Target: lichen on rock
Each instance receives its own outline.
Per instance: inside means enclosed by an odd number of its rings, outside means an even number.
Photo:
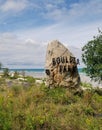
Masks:
[[[56,40],[52,41],[52,42],[48,44],[46,54],[46,61],[45,66],[46,78],[48,87],[52,87],[61,86],[71,88],[77,88],[79,86],[80,80],[80,79],[77,67],[77,61],[75,57],[63,44]]]

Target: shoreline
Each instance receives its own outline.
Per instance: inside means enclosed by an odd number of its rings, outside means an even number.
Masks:
[[[84,74],[86,73],[79,73],[81,81],[81,82],[85,83],[89,83],[90,84],[94,87],[98,87],[102,88],[102,81],[100,84],[98,81],[94,81],[88,76]],[[26,73],[27,76],[31,76],[35,78],[39,78],[43,79],[46,78],[46,74],[43,72],[31,72],[29,73],[30,72]]]
[[[81,82],[85,83],[89,83],[90,84],[94,87],[97,87],[102,88],[102,81],[100,84],[98,81],[94,81],[88,76],[84,74],[86,73],[79,73],[81,81]],[[31,76],[35,78],[39,78],[43,79],[47,77],[46,76],[45,72],[27,72],[26,74],[27,76]]]
[[[80,81],[84,83],[88,83],[92,85],[92,87],[97,87],[102,88],[102,82],[99,83],[98,81],[94,81],[88,76],[84,74],[86,73],[80,73],[79,71],[80,79],[82,80]],[[25,71],[25,76],[32,76],[34,78],[42,79],[42,81],[45,77],[46,79],[46,75],[44,71],[40,72],[31,72]],[[10,74],[11,76],[13,73],[13,71],[11,71]],[[22,72],[19,72],[20,75],[22,75]],[[2,72],[0,72],[0,77],[2,74]]]

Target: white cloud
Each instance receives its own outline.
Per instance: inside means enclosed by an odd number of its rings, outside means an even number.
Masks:
[[[94,23],[89,23],[82,25],[82,24],[78,26],[75,25],[71,26],[65,23],[61,23],[57,24],[44,27],[37,28],[35,29],[27,29],[27,31],[25,30],[26,31],[21,30],[20,32],[20,36],[24,38],[24,39],[28,37],[28,40],[29,38],[34,40],[41,44],[42,42],[47,43],[52,40],[56,39],[62,41],[63,43],[67,43],[67,44],[81,48],[85,43],[87,43],[88,40],[92,39],[94,35],[97,35],[98,31],[98,26],[101,30],[102,27],[101,22],[92,22]]]
[[[25,40],[25,44],[28,45],[36,45],[38,43],[34,40],[29,38]]]
[[[10,67],[17,67],[19,64],[19,67],[25,66],[26,68],[33,67],[44,67],[46,51],[46,47],[49,42],[55,39],[59,40],[61,42],[67,46],[73,46],[77,48],[80,48],[88,41],[92,39],[95,34],[96,36],[98,32],[97,27],[101,27],[102,29],[101,23],[85,24],[87,25],[81,26],[83,25],[71,27],[69,26],[65,26],[61,23],[62,24],[56,24],[52,26],[48,26],[34,29],[24,30],[19,30],[18,32],[6,33],[0,34],[0,61],[9,66]],[[76,50],[72,48],[72,49],[75,53],[74,53],[75,55],[77,49]],[[80,53],[79,53],[77,57],[81,58]]]
[[[2,4],[0,8],[3,12],[12,11],[18,12],[25,9],[27,6],[27,1],[25,0],[5,0],[7,1],[3,4]]]
[[[97,19],[94,19],[97,17],[102,20],[102,16],[101,18],[102,12],[102,1],[100,0],[90,0],[86,2],[87,1],[82,1],[79,3],[71,3],[69,6],[67,2],[67,6],[65,0],[62,0],[64,1],[60,4],[59,2],[58,4],[56,0],[55,3],[53,1],[47,2],[42,3],[44,4],[44,8],[42,5],[43,11],[42,9],[41,14],[44,18],[49,19],[55,20],[66,21],[69,23],[74,22],[76,21],[76,25],[78,21],[82,21],[82,19],[85,21],[89,20],[87,19],[92,19],[93,21],[93,19],[97,21]]]
[[[65,16],[67,12],[63,15],[64,14],[63,11],[58,9],[56,12],[56,7],[52,7],[52,5],[48,5],[51,7],[49,8],[54,8],[54,11],[50,12],[48,12],[50,15],[52,17],[63,18],[62,15],[66,18],[61,20],[60,20],[55,24],[47,26],[38,27],[30,29],[14,31],[5,33],[0,33],[0,61],[7,65],[14,67],[20,65],[18,66],[39,67],[44,66],[46,49],[46,44],[51,41],[55,39],[56,39],[69,46],[73,46],[79,48],[80,48],[89,40],[93,38],[93,36],[97,34],[97,27],[102,28],[101,22],[92,22],[84,24],[79,24],[77,27],[76,24],[72,26],[68,23],[68,19],[69,17],[71,21],[71,18],[74,19],[73,16],[80,17],[78,16],[84,15],[90,10],[86,10],[89,8],[87,4],[87,6],[86,9],[82,9],[84,7],[82,6],[78,4],[79,5],[73,5],[73,6],[69,12],[70,15],[66,17]],[[78,14],[78,7],[81,11],[81,8],[82,10],[81,14],[80,11]],[[91,3],[93,8],[95,5]],[[75,53],[75,49],[73,49],[74,51]],[[79,53],[78,56],[80,55]]]
[[[4,63],[4,64],[13,67],[17,67],[19,64],[19,67],[25,66],[28,67],[44,67],[45,58],[46,50],[46,45],[51,41],[55,39],[59,40],[59,41],[68,46],[73,46],[79,48],[80,48],[87,43],[87,41],[91,40],[95,34],[96,36],[98,32],[98,26],[101,30],[102,28],[102,16],[101,18],[102,11],[102,7],[101,0],[91,0],[87,3],[84,2],[71,4],[70,8],[65,7],[65,1],[63,0],[57,0],[51,1],[53,0],[47,0],[43,1],[43,6],[41,6],[40,2],[35,3],[31,2],[30,4],[28,0],[9,0],[5,2],[4,3],[0,8],[4,13],[8,11],[16,12],[24,10],[28,6],[33,8],[40,13],[38,13],[39,16],[39,14],[44,18],[50,20],[55,20],[54,24],[42,26],[36,26],[36,29],[35,27],[22,29],[16,30],[11,29],[11,32],[8,32],[0,33],[0,61]],[[79,51],[80,52],[79,49],[72,48],[72,52],[74,50],[75,55],[76,54],[76,52],[80,58],[80,53],[77,53]],[[61,3],[63,7],[59,8],[59,6]],[[84,23],[81,21],[83,20],[87,21]],[[1,21],[3,18],[2,17],[1,15]],[[4,20],[6,24],[7,21]],[[6,15],[3,16],[7,17]],[[34,22],[33,19],[32,22]],[[91,19],[93,20],[88,20]]]
[[[84,22],[87,22],[92,20],[93,21],[97,21],[97,19],[98,19],[102,20],[102,16],[101,18],[102,12],[102,1],[100,0],[90,0],[86,2],[87,1],[82,1],[78,3],[70,3],[68,6],[68,1],[66,4],[66,0],[53,0],[55,1],[49,0],[43,0],[45,1],[39,0],[34,0],[34,3],[33,1],[25,0],[5,0],[7,1],[0,5],[0,10],[3,11],[3,14],[0,14],[2,18],[2,19],[0,17],[0,21],[1,20],[6,17],[8,16],[8,17],[15,13],[15,12],[19,12],[23,10],[27,11],[26,10],[26,9],[34,11],[34,15],[36,18],[36,14],[41,17],[45,19],[46,20],[53,20],[57,22],[65,22],[65,21],[69,24],[76,24],[80,22],[81,25],[83,21]],[[8,12],[10,12],[9,14],[5,14]]]
[[[80,3],[75,3],[71,5],[71,9],[69,10],[69,14],[73,16],[82,16],[85,15],[83,16],[87,15],[87,16],[91,15],[92,16],[93,15],[102,14],[102,1],[100,0],[89,0],[88,2],[84,2],[84,1]]]
[[[27,68],[28,66],[28,68],[33,67],[33,68],[36,67],[40,67],[44,66],[45,53],[46,49],[45,50],[45,45],[40,44],[36,42],[32,39],[28,38],[24,39],[20,39],[16,34],[12,33],[3,33],[5,34],[0,34],[0,62],[1,62],[7,67],[13,68],[20,67],[22,68],[23,67]]]

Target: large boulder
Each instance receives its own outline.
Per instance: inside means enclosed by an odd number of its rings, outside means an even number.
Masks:
[[[54,87],[61,86],[71,88],[77,88],[79,87],[80,79],[78,72],[76,59],[72,53],[62,44],[59,41],[55,40],[48,44],[47,48],[46,57],[45,69],[46,75],[46,80],[48,87]]]

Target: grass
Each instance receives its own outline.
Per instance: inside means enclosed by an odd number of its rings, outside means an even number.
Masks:
[[[10,87],[9,88],[4,80],[5,79],[0,79],[1,84],[0,87],[0,130],[63,130],[101,130],[102,128],[102,90],[98,89],[95,90],[91,89],[87,89],[81,94],[83,95],[75,94],[71,91],[65,88],[58,87],[51,89],[47,88],[44,84],[45,83],[39,84],[35,84],[35,79],[28,77],[26,78],[29,79],[25,82],[31,83],[26,87],[24,83],[19,85],[15,84],[14,84]],[[90,85],[86,84],[88,85],[82,83],[81,85],[86,88],[86,87],[90,88]]]

